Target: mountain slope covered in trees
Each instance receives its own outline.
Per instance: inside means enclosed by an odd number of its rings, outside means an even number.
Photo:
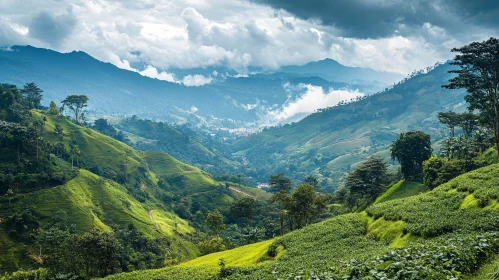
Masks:
[[[231,147],[235,156],[244,157],[247,161],[247,174],[257,177],[262,183],[269,174],[282,172],[298,180],[306,174],[314,173],[325,180],[324,185],[330,184],[338,185],[339,179],[354,166],[369,155],[375,154],[388,159],[387,147],[398,133],[410,130],[421,130],[431,134],[436,140],[448,134],[435,117],[438,111],[465,110],[464,92],[459,90],[451,91],[441,88],[451,76],[446,72],[453,68],[448,64],[442,64],[429,72],[412,77],[390,89],[349,104],[328,108],[312,114],[296,123],[268,129],[240,140]]]

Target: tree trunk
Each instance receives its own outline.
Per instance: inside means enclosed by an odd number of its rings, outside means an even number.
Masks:
[[[284,220],[283,213],[280,213],[280,235],[282,236],[284,233]]]

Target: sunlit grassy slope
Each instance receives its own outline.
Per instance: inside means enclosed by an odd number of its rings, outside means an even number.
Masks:
[[[406,256],[412,252],[420,252],[418,259],[424,258],[428,261],[426,269],[435,263],[442,262],[437,252],[448,250],[463,250],[461,251],[449,251],[448,255],[441,255],[453,264],[463,261],[459,266],[451,266],[455,271],[428,271],[444,277],[448,273],[467,274],[468,279],[484,279],[480,276],[492,270],[491,265],[485,266],[483,271],[473,272],[482,264],[477,260],[492,256],[489,252],[499,249],[497,241],[485,241],[497,246],[483,254],[473,245],[466,246],[464,242],[480,241],[481,234],[496,233],[499,229],[499,209],[497,201],[499,194],[499,165],[495,164],[463,175],[426,193],[404,198],[397,198],[376,204],[368,208],[366,212],[342,215],[292,232],[274,240],[215,254],[208,255],[171,268],[161,270],[141,271],[130,274],[117,274],[109,279],[214,279],[218,272],[216,265],[219,259],[225,257],[230,260],[229,265],[239,266],[228,279],[292,279],[296,277],[308,278],[312,275],[321,276],[316,279],[340,279],[333,276],[349,272],[345,265],[353,259],[359,260],[369,260],[380,264],[372,267],[366,262],[366,271],[391,269],[399,271],[400,267],[392,266],[392,262],[383,263],[382,259],[376,257],[398,248],[403,248],[402,256]],[[258,264],[256,256],[265,251],[270,249],[280,247],[285,249],[277,259]],[[404,258],[399,260],[410,266],[409,260]]]
[[[375,200],[375,204],[399,198],[403,198],[412,196],[421,193],[425,191],[425,185],[419,182],[401,180],[389,188],[386,192],[381,195]]]

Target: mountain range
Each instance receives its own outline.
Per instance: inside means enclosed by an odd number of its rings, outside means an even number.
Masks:
[[[210,75],[217,72],[211,83],[197,87],[145,77],[136,72],[121,69],[109,63],[102,62],[81,51],[63,53],[27,46],[14,46],[9,48],[2,48],[0,52],[0,76],[4,82],[21,85],[27,82],[35,82],[45,89],[45,97],[43,104],[48,105],[50,99],[60,103],[68,94],[86,94],[90,99],[88,110],[93,113],[103,113],[116,116],[129,116],[136,115],[140,117],[177,123],[188,123],[218,128],[222,127],[237,128],[243,126],[255,126],[271,112],[282,109],[284,104],[292,102],[304,94],[305,89],[291,90],[284,85],[295,85],[304,84],[322,87],[326,92],[328,88],[356,90],[365,94],[371,94],[381,90],[401,76],[379,72],[370,69],[347,67],[329,59],[301,66],[284,67],[277,72],[235,76],[234,72],[224,68],[172,69],[173,73],[181,79],[189,74]]]

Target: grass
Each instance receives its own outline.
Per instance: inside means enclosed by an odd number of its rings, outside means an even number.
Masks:
[[[390,200],[408,197],[416,195],[425,191],[426,189],[423,183],[418,182],[401,180],[390,187],[386,192],[381,195],[375,200],[374,204],[385,202]]]
[[[254,265],[263,261],[270,259],[271,258],[266,258],[268,248],[273,242],[273,240],[269,240],[257,243],[244,246],[238,247],[234,249],[215,253],[200,257],[190,261],[181,264],[176,267],[212,266],[217,267],[220,259],[224,259],[226,266],[245,266]]]

